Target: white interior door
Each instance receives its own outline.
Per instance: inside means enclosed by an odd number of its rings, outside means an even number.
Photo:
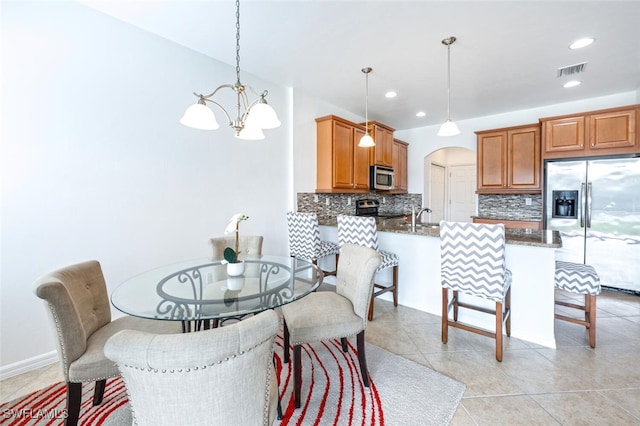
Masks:
[[[476,165],[457,165],[449,167],[450,173],[449,185],[450,201],[449,220],[461,222],[472,222],[471,216],[476,215],[477,209],[477,198],[475,193],[476,187]]]
[[[438,223],[445,218],[446,196],[446,171],[445,167],[431,162],[430,190],[431,198],[429,207],[433,210],[432,211],[429,222]]]

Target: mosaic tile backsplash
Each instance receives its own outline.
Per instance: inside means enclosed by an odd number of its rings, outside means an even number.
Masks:
[[[542,208],[543,202],[542,195],[538,194],[515,194],[501,195],[493,194],[489,195],[481,194],[478,197],[478,216],[484,218],[489,218],[515,220],[542,220]],[[526,204],[527,198],[531,200],[531,205]]]
[[[320,217],[334,217],[340,214],[355,215],[355,204],[357,200],[366,199],[374,199],[380,201],[379,214],[407,214],[411,212],[411,206],[419,207],[422,206],[422,194],[382,194],[378,193],[360,194],[335,194],[297,193],[297,210],[303,212],[314,212]]]

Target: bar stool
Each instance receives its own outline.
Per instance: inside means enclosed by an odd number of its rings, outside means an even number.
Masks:
[[[288,232],[290,256],[306,259],[310,259],[312,263],[317,265],[317,260],[327,256],[334,255],[336,267],[338,263],[340,248],[336,243],[321,240],[318,221],[316,213],[298,212],[287,212],[287,218]],[[336,271],[322,271],[326,275],[336,275]]]
[[[376,223],[374,217],[342,215],[337,215],[338,231],[338,242],[341,248],[345,244],[353,244],[365,246],[376,250],[381,256],[381,263],[376,272],[382,271],[387,268],[392,268],[392,285],[385,285],[374,283],[373,297],[371,298],[368,315],[368,320],[371,321],[373,317],[374,303],[374,298],[387,292],[392,292],[394,306],[398,306],[398,300],[397,296],[398,288],[398,269],[399,259],[397,255],[393,253],[379,249]]]
[[[601,291],[600,279],[595,270],[592,266],[588,265],[562,261],[556,261],[555,274],[555,289],[568,292],[584,295],[584,305],[556,300],[554,304],[584,311],[584,320],[555,313],[555,318],[561,320],[585,326],[589,334],[589,343],[592,348],[596,348],[596,297]]]
[[[442,293],[442,341],[445,345],[448,340],[448,327],[450,326],[496,339],[496,360],[501,362],[503,355],[503,324],[506,329],[506,334],[510,337],[510,294],[512,277],[511,272],[505,265],[505,229],[503,224],[481,224],[441,221],[440,227],[441,271]],[[458,307],[470,309],[495,315],[495,332],[458,322]],[[495,302],[495,310],[459,301],[459,292]],[[449,312],[453,306],[453,320],[449,320]],[[453,290],[453,297],[449,302],[449,289]]]

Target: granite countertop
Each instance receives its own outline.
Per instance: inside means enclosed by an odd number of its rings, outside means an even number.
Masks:
[[[558,231],[506,228],[505,233],[506,243],[509,244],[553,248],[560,248],[562,244],[560,235]],[[418,224],[415,231],[411,229],[410,223],[403,218],[376,218],[377,229],[381,232],[387,232],[410,235],[434,237],[439,238],[439,225],[434,223],[426,223]],[[333,216],[318,217],[319,225],[337,227],[337,218]]]
[[[514,217],[486,216],[471,216],[471,218],[485,219],[494,220],[517,221],[522,222],[540,222],[543,220],[540,218],[524,218]]]

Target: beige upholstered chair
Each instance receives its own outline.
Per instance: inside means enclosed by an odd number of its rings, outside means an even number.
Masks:
[[[261,236],[255,236],[239,235],[239,259],[243,259],[260,257],[262,253],[263,237]],[[212,255],[213,259],[224,259],[224,250],[228,247],[235,248],[235,235],[228,235],[230,236],[215,237],[210,239],[209,242],[212,248]]]
[[[58,351],[67,387],[67,425],[77,424],[81,406],[82,383],[96,381],[93,405],[99,405],[102,401],[106,379],[118,376],[119,372],[114,363],[105,357],[103,351],[104,345],[108,338],[123,329],[135,329],[158,333],[180,333],[180,323],[148,320],[128,316],[111,321],[110,302],[101,266],[98,261],[88,261],[60,269],[50,273],[37,280],[35,284],[37,296],[46,301],[50,312],[58,339]]]
[[[164,336],[129,330],[123,331],[110,338],[105,347],[105,354],[117,364],[123,377],[130,401],[134,424],[141,425],[272,425],[276,415],[278,387],[273,364],[274,341],[279,329],[279,315],[270,310],[228,326],[199,332]]]
[[[367,314],[372,294],[374,275],[381,262],[381,255],[375,250],[360,245],[344,244],[341,249],[337,271],[335,292],[316,292],[281,307],[284,318],[284,362],[290,362],[289,344],[294,345],[293,365],[294,379],[294,397],[295,407],[299,408],[301,404],[301,344],[341,338],[343,351],[347,351],[346,337],[357,335],[357,348],[360,367],[364,385],[369,386],[368,370],[366,364],[364,332],[367,324]]]

